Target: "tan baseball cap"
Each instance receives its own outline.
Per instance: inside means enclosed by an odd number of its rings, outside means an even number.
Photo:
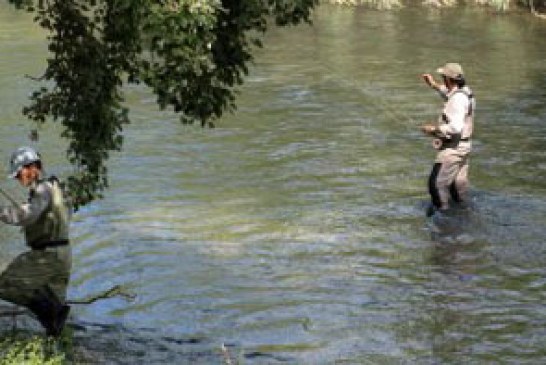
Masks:
[[[445,65],[437,69],[437,72],[449,78],[455,79],[461,76],[463,76],[463,70],[460,64],[456,63],[446,63]]]

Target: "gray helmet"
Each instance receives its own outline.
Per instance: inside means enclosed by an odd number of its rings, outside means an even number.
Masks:
[[[37,151],[30,147],[20,147],[12,153],[10,160],[10,167],[9,178],[16,178],[18,174],[23,168],[25,166],[32,164],[32,163],[41,161],[40,155]]]

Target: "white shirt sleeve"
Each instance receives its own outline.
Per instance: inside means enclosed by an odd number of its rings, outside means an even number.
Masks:
[[[467,96],[463,93],[457,93],[450,97],[445,106],[443,113],[446,116],[448,123],[441,124],[439,128],[442,133],[448,136],[454,134],[461,134],[463,130],[465,119],[469,106],[469,100]]]
[[[51,193],[47,183],[42,183],[37,186],[28,203],[22,204],[18,207],[12,206],[4,207],[0,208],[0,221],[9,224],[20,226],[26,226],[35,222],[49,206],[51,201]]]

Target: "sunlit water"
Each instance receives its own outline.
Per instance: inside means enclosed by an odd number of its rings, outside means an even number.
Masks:
[[[272,31],[266,38],[239,98],[237,112],[220,120],[216,129],[181,126],[173,114],[157,110],[154,97],[138,86],[125,91],[133,122],[125,131],[125,150],[110,159],[111,187],[104,198],[78,212],[72,226],[74,262],[69,297],[82,298],[120,284],[138,296],[134,302],[113,299],[74,308],[70,320],[76,351],[92,363],[223,363],[221,344],[225,343],[233,360],[248,364],[379,364],[542,363],[546,361],[545,251],[546,221],[546,23],[527,14],[495,15],[479,10],[426,11],[417,8],[386,13],[324,6],[315,14],[314,25]],[[472,210],[452,213],[447,219],[426,220],[423,207],[427,199],[426,182],[435,152],[416,128],[421,122],[435,118],[441,101],[418,77],[423,71],[431,72],[447,61],[461,62],[478,99],[474,152],[471,162]],[[0,154],[6,157],[15,146],[29,143],[26,134],[33,127],[18,114],[35,84],[23,74],[41,75],[46,49],[42,33],[29,25],[30,17],[0,5]],[[58,137],[60,126],[47,126],[36,146],[42,151],[50,172],[62,175],[68,172]],[[1,265],[24,249],[18,230],[1,226]],[[24,191],[7,181],[1,186],[22,198]]]

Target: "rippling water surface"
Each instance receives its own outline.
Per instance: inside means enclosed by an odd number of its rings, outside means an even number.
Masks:
[[[256,61],[240,94],[238,111],[220,120],[216,129],[182,126],[170,112],[158,111],[153,97],[142,88],[130,87],[125,91],[133,122],[125,131],[125,150],[111,159],[111,188],[103,199],[78,212],[73,223],[74,260],[70,296],[78,299],[120,283],[138,296],[134,302],[114,299],[75,308],[70,321],[77,350],[97,363],[222,363],[221,344],[225,342],[233,358],[245,364],[375,364],[546,363],[545,251],[546,191],[546,23],[525,14],[498,16],[479,10],[426,11],[417,8],[385,13],[324,6],[317,11],[313,25],[272,31],[265,39],[266,49],[256,51]],[[430,221],[425,220],[426,181],[435,153],[416,127],[423,121],[435,118],[441,101],[420,81],[419,74],[432,71],[447,61],[461,61],[478,98],[475,150],[471,164],[473,210]],[[45,63],[46,49],[42,33],[28,25],[31,18],[0,4],[0,153],[4,156],[26,140],[29,124],[18,114],[34,84],[24,74],[39,75]],[[37,146],[43,151],[51,173],[66,174],[58,126],[46,127]],[[22,249],[18,231],[0,227],[2,264]],[[2,186],[21,197],[25,193],[7,181]]]

